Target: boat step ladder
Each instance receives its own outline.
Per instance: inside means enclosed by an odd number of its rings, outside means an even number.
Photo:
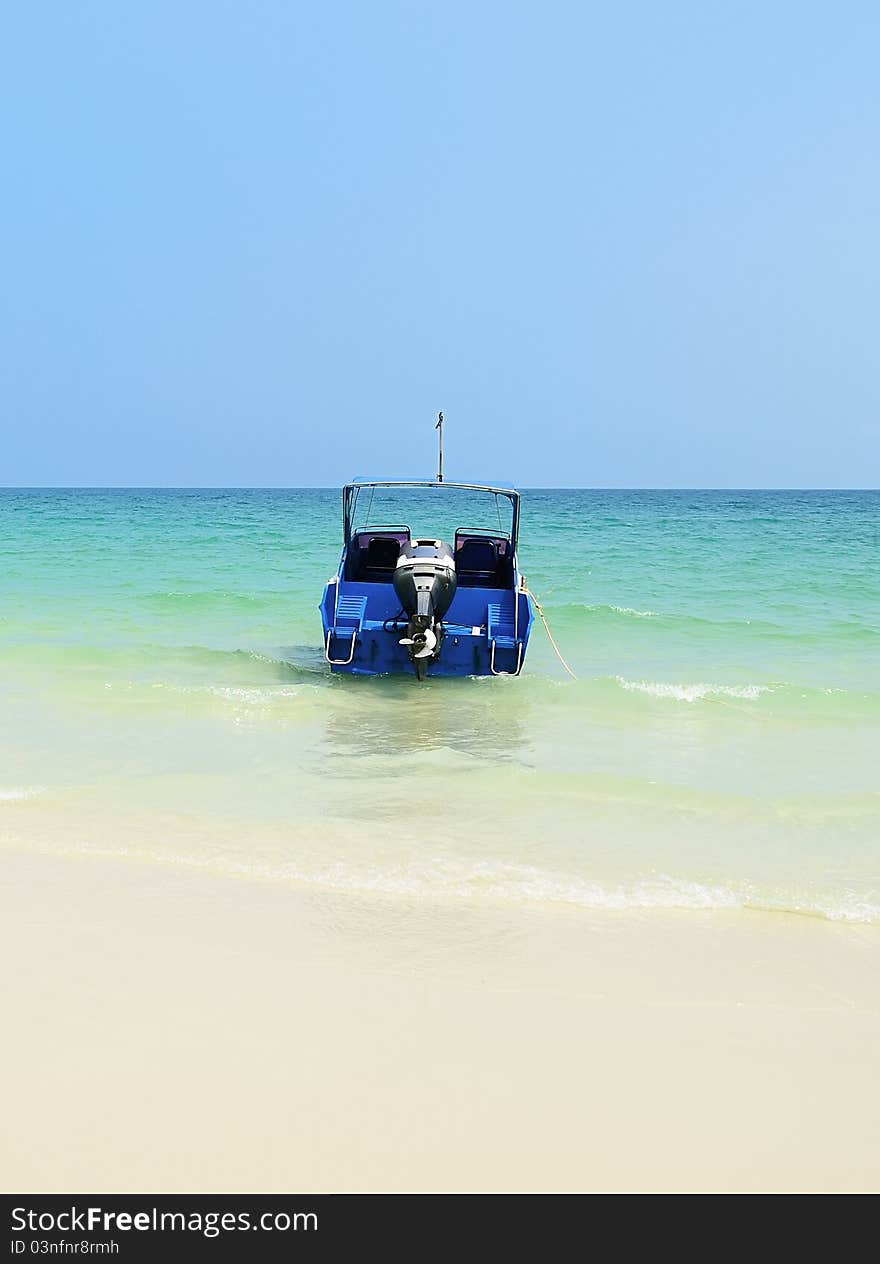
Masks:
[[[357,637],[362,628],[368,598],[364,595],[338,595],[336,605],[334,626],[328,629],[325,642],[325,660],[332,665],[348,665],[353,661]],[[347,638],[348,657],[343,658],[331,657],[331,646],[335,649],[334,641],[345,642]]]
[[[499,602],[489,602],[487,610],[487,633],[490,649],[490,671],[495,675],[520,675],[522,664],[523,640],[516,637],[516,593],[504,594]],[[503,651],[516,651],[516,666],[513,672],[499,671],[495,666],[496,648]]]

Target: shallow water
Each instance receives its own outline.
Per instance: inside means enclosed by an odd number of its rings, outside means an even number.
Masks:
[[[161,865],[205,866],[220,872],[338,888],[612,907],[757,907],[880,922],[880,492],[524,492],[520,563],[578,680],[566,678],[537,623],[521,679],[429,681],[333,678],[323,661],[317,600],[339,557],[340,516],[338,491],[2,490],[0,494],[0,840],[19,848],[110,853]]]

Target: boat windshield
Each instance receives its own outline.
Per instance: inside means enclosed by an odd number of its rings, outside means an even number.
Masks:
[[[348,528],[351,535],[367,528],[408,527],[412,538],[442,539],[452,544],[458,530],[482,532],[511,539],[515,528],[515,493],[456,487],[450,484],[436,484],[414,487],[364,485],[350,489],[348,507]]]

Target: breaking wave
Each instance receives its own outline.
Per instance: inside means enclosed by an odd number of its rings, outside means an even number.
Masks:
[[[692,703],[708,698],[723,697],[752,701],[756,700],[763,694],[773,692],[774,686],[752,684],[737,686],[698,683],[694,684],[682,684],[642,681],[631,681],[621,677],[614,677],[618,684],[627,691],[647,694],[654,697]]]

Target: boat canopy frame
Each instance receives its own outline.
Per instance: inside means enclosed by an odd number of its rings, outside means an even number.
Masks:
[[[344,486],[342,491],[344,547],[347,551],[354,534],[353,516],[360,491],[365,488],[427,488],[443,490],[447,489],[482,492],[504,497],[510,501],[512,509],[510,540],[511,554],[515,557],[517,549],[520,508],[520,494],[516,489],[491,485],[450,482],[443,480],[364,480],[356,479]]]

